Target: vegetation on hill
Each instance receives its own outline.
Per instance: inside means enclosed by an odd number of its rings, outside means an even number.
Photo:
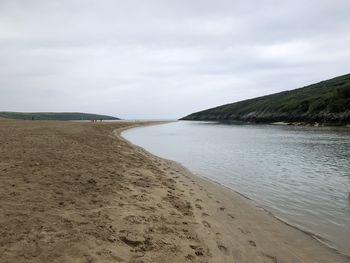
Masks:
[[[236,121],[263,122],[295,122],[318,123],[327,123],[350,124],[350,74],[348,74],[301,88],[238,102],[217,107],[191,114],[181,119],[184,120],[203,120]]]
[[[118,118],[110,116],[94,114],[84,113],[68,113],[70,112],[64,113],[42,112],[31,113],[15,112],[0,112],[0,118],[16,119],[29,120],[59,120],[63,121],[74,120],[118,120]]]

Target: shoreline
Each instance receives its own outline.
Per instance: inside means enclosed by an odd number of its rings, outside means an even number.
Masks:
[[[272,217],[277,220],[286,225],[304,233],[305,234],[309,236],[326,247],[341,255],[349,258],[350,260],[350,255],[345,254],[340,251],[335,247],[334,247],[328,243],[326,243],[330,241],[318,234],[293,224],[286,220],[276,215],[267,208],[264,207],[256,202],[256,201],[242,193],[239,192],[230,187],[204,176],[198,175],[194,173],[189,170],[189,173],[192,173],[193,176],[199,177],[204,179],[212,183],[216,184],[229,190],[245,199],[249,200],[250,201],[252,206],[256,207],[258,209],[262,209]],[[169,160],[177,163],[182,166],[183,166],[182,164],[172,160]]]
[[[348,122],[341,123],[323,122],[319,122],[293,121],[295,122],[287,121],[276,121],[272,122],[266,121],[255,121],[257,122],[251,121],[234,120],[216,119],[179,119],[179,121],[183,121],[206,122],[210,122],[222,124],[228,124],[249,125],[268,125],[285,126],[306,127],[318,127],[322,128],[337,127],[341,128],[344,127],[348,128],[350,125]]]
[[[272,212],[265,208],[249,197],[230,187],[220,183],[207,177],[193,172],[188,168],[179,162],[169,159],[164,158],[151,153],[144,148],[140,146],[133,143],[122,136],[122,132],[126,130],[137,128],[141,128],[145,126],[136,126],[134,127],[126,128],[118,132],[118,136],[127,142],[134,147],[155,159],[164,160],[164,161],[172,163],[174,167],[180,168],[186,172],[190,176],[200,180],[204,180],[211,184],[213,184],[225,189],[229,190],[232,194],[237,195],[242,198],[248,201],[250,206],[251,206],[258,210],[261,209],[270,216],[274,219],[288,227],[290,227],[312,238],[316,242],[321,245],[326,249],[333,251],[337,254],[346,258],[350,261],[350,255],[345,254],[340,251],[335,247],[329,244],[329,240],[328,240],[317,233],[304,229],[301,227],[294,225],[286,220],[276,215]],[[272,123],[269,125],[290,125],[292,124],[286,123]],[[152,123],[146,126],[156,125],[160,125],[164,123]],[[342,127],[347,127],[346,125]],[[350,125],[347,126],[350,127]]]
[[[0,130],[0,198],[0,261],[12,263],[43,262],[65,262],[69,263],[84,262],[130,262],[134,263],[169,262],[350,262],[349,258],[340,255],[301,232],[280,222],[233,191],[192,174],[189,170],[177,163],[151,155],[118,135],[121,131],[133,127],[155,124],[155,122],[123,123],[81,123],[77,122],[11,121],[1,121]]]
[[[286,225],[304,233],[308,235],[328,248],[333,250],[337,253],[346,257],[350,257],[349,255],[344,254],[335,248],[328,244],[327,243],[328,240],[322,237],[318,234],[299,227],[276,215],[267,208],[264,207],[251,198],[229,187],[216,181],[204,176],[197,175],[189,171],[194,176],[196,176],[204,179],[212,183],[216,184],[229,190],[245,199],[246,199],[250,202],[252,206],[256,207],[256,209],[262,209],[272,217],[277,220]],[[183,164],[179,163],[177,164],[181,165]],[[187,169],[189,168],[184,167]],[[173,160],[168,160],[171,161]],[[177,161],[172,161],[175,162]],[[324,240],[326,241],[321,241]]]

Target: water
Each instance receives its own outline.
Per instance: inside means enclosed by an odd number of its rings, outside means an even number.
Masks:
[[[176,122],[161,125],[138,128],[125,131],[122,135],[130,141],[161,157],[178,161],[195,173],[209,178],[240,192],[277,216],[302,229],[319,235],[324,242],[350,256],[350,128],[327,128],[260,125],[227,125],[214,123],[196,122]]]

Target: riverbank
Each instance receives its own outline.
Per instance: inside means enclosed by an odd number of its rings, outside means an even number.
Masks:
[[[309,236],[273,218],[266,212],[257,208],[248,200],[226,188],[193,175],[178,163],[156,157],[122,139],[119,134],[123,129],[151,123],[85,123],[0,121],[0,177],[0,262],[7,262],[281,262],[349,262],[349,259],[324,246]]]

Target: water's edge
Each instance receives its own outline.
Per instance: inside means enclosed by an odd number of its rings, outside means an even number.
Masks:
[[[165,124],[170,122],[164,122],[162,123],[147,123],[149,124],[139,126],[137,125],[117,130],[115,130],[115,135],[122,139],[134,147],[142,151],[147,154],[157,158],[171,162],[185,170],[193,177],[198,177],[212,183],[229,190],[245,199],[249,201],[249,203],[257,209],[261,209],[269,215],[285,225],[293,228],[309,236],[316,241],[328,248],[332,250],[336,253],[350,259],[350,255],[341,252],[335,247],[331,245],[327,239],[318,234],[293,224],[282,218],[276,215],[265,207],[259,204],[255,201],[249,197],[245,195],[226,185],[214,180],[200,174],[201,173],[194,172],[189,168],[184,165],[180,162],[162,157],[154,154],[150,152],[144,148],[138,145],[133,143],[127,139],[123,136],[123,132],[127,130],[136,129],[141,128],[147,126],[152,126]]]

